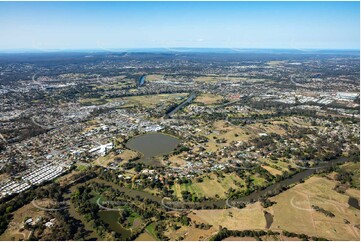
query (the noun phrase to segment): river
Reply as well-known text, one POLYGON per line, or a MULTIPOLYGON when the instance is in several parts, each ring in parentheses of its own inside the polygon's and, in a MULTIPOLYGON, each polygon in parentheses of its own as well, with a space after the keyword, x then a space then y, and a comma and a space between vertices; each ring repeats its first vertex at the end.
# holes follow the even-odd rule
MULTIPOLYGON (((263 190, 254 192, 247 196, 233 200, 208 200, 194 205, 198 206, 212 208, 223 208, 233 206, 239 202, 246 202, 255 201, 269 192, 273 192, 278 190, 285 186, 288 186, 292 184, 297 183, 302 179, 305 179, 312 175, 320 169, 330 167, 340 162, 343 162, 347 160, 346 158, 341 158, 330 161, 326 164, 322 164, 317 166, 312 169, 308 169, 298 173, 290 178, 283 180, 272 185, 263 190)), ((155 196, 147 192, 143 191, 135 190, 125 187, 98 178, 94 178, 84 183, 94 182, 108 185, 122 192, 125 192, 127 195, 137 199, 140 197, 149 199, 170 209, 174 208, 171 202, 167 203, 162 197, 155 196)), ((100 211, 99 215, 103 221, 109 225, 110 229, 120 233, 126 236, 130 235, 131 231, 122 227, 118 222, 119 215, 119 211, 100 211)), ((272 215, 266 213, 265 216, 267 223, 267 229, 271 226, 273 219, 272 215)), ((349 203, 352 206, 359 209, 359 205, 357 199, 350 199, 349 203)), ((71 215, 79 219, 83 220, 82 216, 71 210, 71 215)), ((96 233, 89 228, 86 228, 94 233, 90 235, 96 238, 96 233)), ((72 192, 77 186, 84 185, 82 184, 77 184, 71 188, 72 192)), ((183 203, 178 201, 178 205, 183 203)), ((181 210, 184 209, 181 205, 181 210)), ((190 206, 191 209, 193 206, 190 206)))

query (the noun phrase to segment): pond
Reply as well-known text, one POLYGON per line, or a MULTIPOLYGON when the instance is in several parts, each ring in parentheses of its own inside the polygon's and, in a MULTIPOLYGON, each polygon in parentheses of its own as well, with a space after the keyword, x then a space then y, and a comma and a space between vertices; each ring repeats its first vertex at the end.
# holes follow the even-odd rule
POLYGON ((178 138, 168 135, 161 133, 149 133, 143 135, 137 136, 131 139, 126 143, 126 147, 133 150, 140 152, 142 155, 141 161, 148 163, 152 162, 156 156, 164 155, 174 151, 177 146, 180 142, 178 138))
MULTIPOLYGON (((69 192, 64 195, 64 198, 69 201, 71 193, 76 191, 77 187, 87 185, 92 182, 106 185, 125 193, 129 196, 135 198, 141 197, 149 199, 156 202, 160 203, 162 198, 154 196, 148 193, 143 191, 135 190, 125 187, 120 186, 114 183, 106 181, 97 177, 89 180, 85 182, 74 185, 69 189, 69 192)), ((99 218, 107 225, 110 231, 116 232, 121 235, 121 240, 126 240, 134 231, 134 225, 134 221, 132 228, 129 229, 124 227, 118 222, 120 216, 119 211, 115 210, 100 210, 98 213, 99 218)), ((77 219, 82 221, 85 226, 86 230, 90 231, 90 234, 86 238, 86 240, 103 240, 98 235, 93 227, 86 221, 84 216, 76 211, 75 205, 72 203, 70 203, 69 212, 71 216, 77 219)))
POLYGON ((121 234, 122 239, 125 240, 131 235, 131 230, 127 229, 124 228, 118 221, 120 216, 119 211, 113 211, 101 210, 103 211, 99 211, 98 214, 101 220, 107 224, 109 226, 110 230, 114 231, 120 234, 121 234))
POLYGON ((349 197, 348 203, 350 206, 355 208, 359 210, 360 208, 359 202, 358 199, 357 199, 353 197, 349 197))
POLYGON ((273 222, 273 215, 270 213, 266 211, 265 210, 264 214, 266 221, 266 229, 269 229, 271 226, 273 222))

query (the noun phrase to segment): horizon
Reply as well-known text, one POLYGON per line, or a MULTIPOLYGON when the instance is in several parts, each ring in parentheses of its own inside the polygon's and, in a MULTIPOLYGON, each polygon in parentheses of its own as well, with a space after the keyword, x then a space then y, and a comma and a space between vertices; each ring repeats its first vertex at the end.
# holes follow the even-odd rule
POLYGON ((360 2, 0 2, 0 27, 4 38, 0 44, 0 51, 40 51, 102 50, 110 52, 125 49, 171 49, 188 48, 229 49, 257 49, 346 50, 360 50, 360 2))
POLYGON ((317 48, 263 48, 230 48, 208 47, 180 47, 162 48, 150 47, 148 48, 117 48, 105 50, 103 49, 45 49, 41 50, 37 49, 7 49, 9 50, 0 49, 0 54, 38 54, 45 53, 43 54, 60 53, 110 53, 114 54, 127 52, 125 53, 155 53, 159 52, 164 53, 171 53, 175 52, 186 53, 227 53, 231 54, 238 53, 251 53, 249 52, 258 53, 267 51, 282 52, 287 51, 304 53, 311 52, 324 52, 328 51, 343 52, 360 52, 361 48, 323 48, 325 49, 317 48))

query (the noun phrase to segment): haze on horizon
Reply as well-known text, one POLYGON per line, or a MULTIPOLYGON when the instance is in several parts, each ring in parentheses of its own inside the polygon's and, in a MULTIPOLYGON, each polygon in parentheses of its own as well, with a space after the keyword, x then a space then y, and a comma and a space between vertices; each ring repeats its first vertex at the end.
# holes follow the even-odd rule
POLYGON ((177 47, 200 48, 269 48, 292 49, 360 49, 360 7, 359 2, 0 2, 0 27, 3 38, 0 42, 0 50, 17 50, 21 49, 34 50, 59 49, 91 49, 108 50, 126 48, 173 48, 177 47))

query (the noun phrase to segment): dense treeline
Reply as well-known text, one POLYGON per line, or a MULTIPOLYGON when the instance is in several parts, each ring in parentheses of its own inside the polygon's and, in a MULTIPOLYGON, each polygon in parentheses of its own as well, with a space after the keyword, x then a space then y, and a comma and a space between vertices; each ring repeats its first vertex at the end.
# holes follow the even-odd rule
POLYGON ((314 205, 312 205, 312 207, 314 210, 322 213, 328 217, 335 217, 335 215, 331 212, 324 209, 318 206, 314 205))
MULTIPOLYGON (((220 241, 224 239, 232 236, 235 237, 253 237, 257 239, 257 240, 261 240, 262 235, 263 236, 278 236, 281 234, 278 232, 273 231, 269 230, 268 231, 258 230, 245 230, 241 231, 235 230, 229 230, 226 228, 222 228, 219 232, 210 239, 212 241, 220 241)), ((299 234, 291 232, 286 231, 282 231, 282 235, 293 238, 298 238, 304 240, 323 241, 327 241, 327 239, 313 236, 309 236, 305 234, 299 234)))
POLYGON ((241 231, 235 230, 229 230, 226 228, 222 228, 219 232, 210 239, 212 241, 220 241, 224 239, 232 236, 237 237, 254 237, 258 239, 259 241, 261 236, 270 235, 277 235, 281 234, 279 232, 275 232, 268 230, 269 231, 255 230, 245 230, 241 231))

